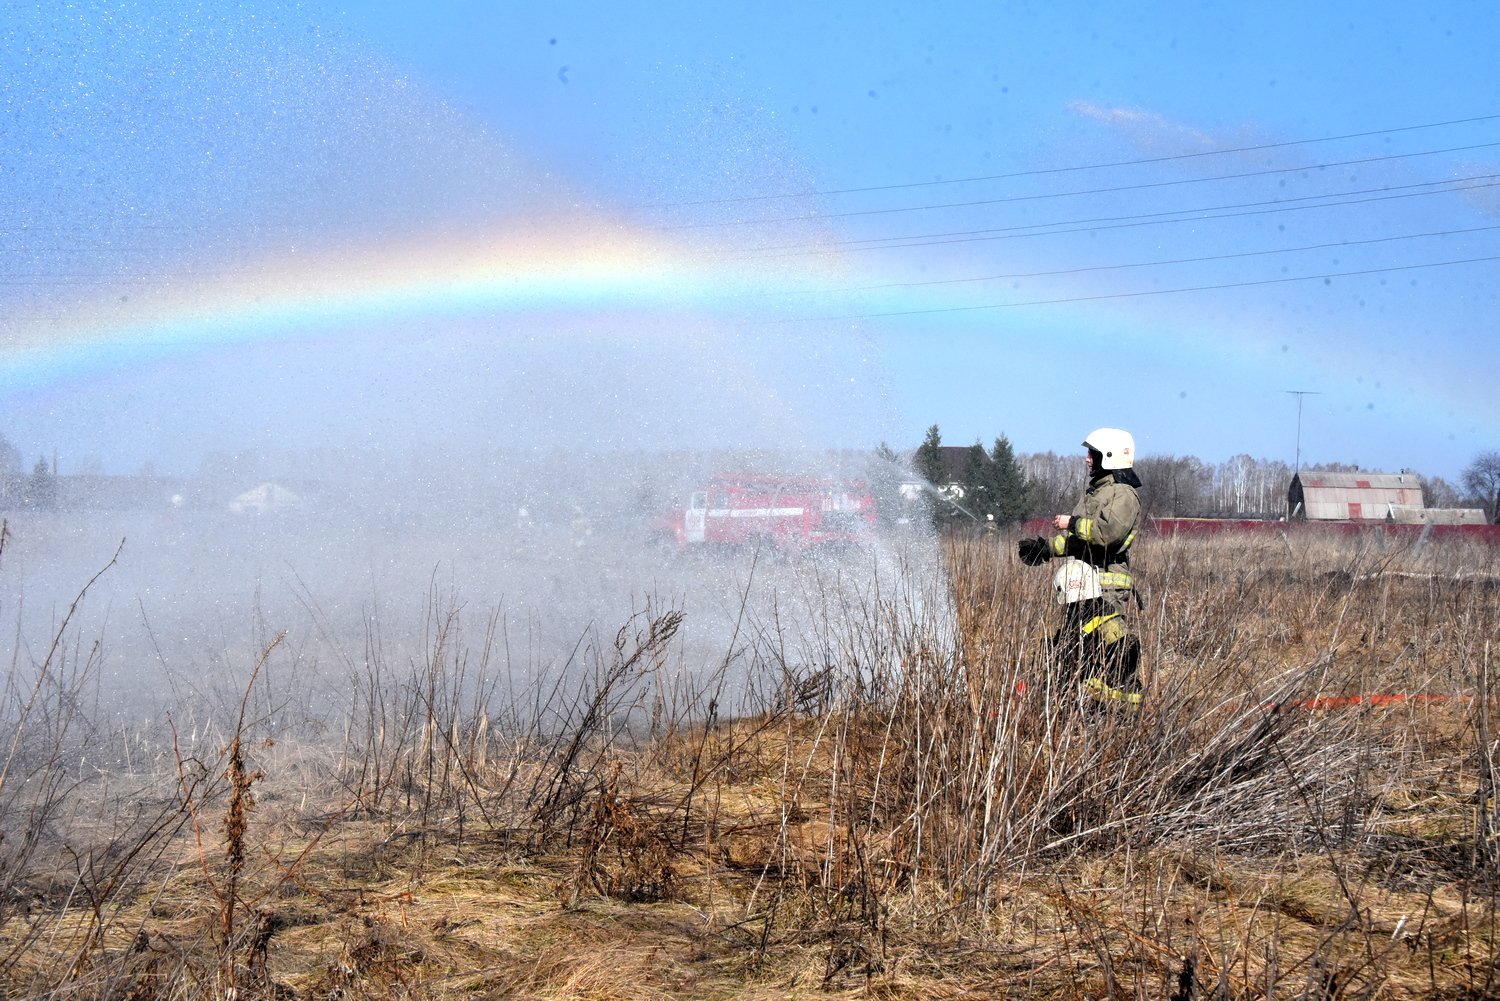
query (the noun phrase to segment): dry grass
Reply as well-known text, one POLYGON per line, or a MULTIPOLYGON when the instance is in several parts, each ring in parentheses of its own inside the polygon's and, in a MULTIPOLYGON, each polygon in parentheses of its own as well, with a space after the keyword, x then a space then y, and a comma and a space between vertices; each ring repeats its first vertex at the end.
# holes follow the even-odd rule
POLYGON ((266 740, 253 713, 225 722, 221 758, 201 762, 180 751, 137 774, 79 779, 77 728, 63 697, 90 667, 67 647, 8 681, 6 720, 18 724, 0 779, 0 984, 11 998, 519 998, 578 999, 850 997, 1477 998, 1497 993, 1492 639, 1497 619, 1496 552, 1480 549, 1383 550, 1376 539, 1148 539, 1139 557, 1148 600, 1138 620, 1152 677, 1140 716, 1089 714, 1048 670, 1039 649, 1056 613, 1042 579, 1010 559, 1011 546, 986 536, 948 541, 949 598, 872 595, 855 635, 826 637, 820 663, 790 663, 773 631, 754 637, 749 703, 726 709, 724 674, 710 672, 689 690, 665 677, 679 613, 650 609, 579 655, 589 685, 536 690, 526 705, 501 704, 483 682, 492 636, 472 642, 436 601, 424 657, 400 671, 376 655, 349 661, 349 711, 324 740, 266 740), (1423 697, 1342 704, 1308 700, 1373 693, 1423 697))

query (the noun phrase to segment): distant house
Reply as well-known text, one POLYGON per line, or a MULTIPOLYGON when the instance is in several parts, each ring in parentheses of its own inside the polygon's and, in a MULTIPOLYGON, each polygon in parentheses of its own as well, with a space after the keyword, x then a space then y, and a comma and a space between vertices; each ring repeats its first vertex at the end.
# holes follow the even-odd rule
POLYGON ((1328 521, 1394 521, 1397 508, 1420 508, 1424 506, 1420 478, 1412 473, 1339 472, 1318 470, 1302 470, 1293 477, 1288 494, 1288 512, 1291 520, 1328 521))
MULTIPOLYGON (((963 485, 972 451, 972 446, 940 446, 939 451, 944 473, 942 481, 932 484, 946 495, 957 500, 962 500, 967 495, 963 485)), ((987 453, 981 451, 980 463, 983 468, 992 465, 992 460, 987 453)))
POLYGON ((266 514, 277 513, 297 508, 302 505, 302 500, 297 494, 275 483, 267 482, 235 497, 228 505, 230 512, 238 514, 266 514))
POLYGON ((1483 512, 1477 509, 1451 509, 1427 508, 1424 502, 1420 477, 1412 473, 1349 472, 1316 470, 1303 470, 1292 478, 1288 494, 1288 512, 1291 520, 1321 521, 1382 522, 1409 524, 1485 524, 1483 512))

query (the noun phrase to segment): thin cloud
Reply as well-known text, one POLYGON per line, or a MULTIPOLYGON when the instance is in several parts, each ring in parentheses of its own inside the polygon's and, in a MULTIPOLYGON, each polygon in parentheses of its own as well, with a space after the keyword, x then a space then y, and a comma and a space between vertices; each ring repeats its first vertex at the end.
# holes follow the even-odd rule
POLYGON ((1155 112, 1129 107, 1107 107, 1076 99, 1066 106, 1074 113, 1112 127, 1137 147, 1151 155, 1175 155, 1242 147, 1252 138, 1247 128, 1215 134, 1169 119, 1155 112))

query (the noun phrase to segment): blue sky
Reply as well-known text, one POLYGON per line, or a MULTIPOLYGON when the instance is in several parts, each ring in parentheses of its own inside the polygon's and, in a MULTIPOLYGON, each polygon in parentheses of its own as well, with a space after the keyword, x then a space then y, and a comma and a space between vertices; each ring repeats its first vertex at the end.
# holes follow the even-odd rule
POLYGON ((548 440, 585 399, 592 443, 673 446, 759 438, 809 444, 914 446, 933 422, 951 445, 1007 434, 1019 451, 1070 450, 1095 425, 1128 427, 1144 452, 1293 459, 1302 389, 1301 457, 1454 478, 1478 451, 1500 447, 1493 358, 1500 258, 1500 13, 1493 4, 904 4, 498 3, 440 0, 419 5, 123 4, 7 7, 0 225, 0 430, 26 454, 58 452, 123 472, 144 463, 187 472, 203 450, 483 436, 548 440), (223 306, 226 281, 267 300, 293 265, 353 282, 393 245, 469 246, 527 229, 653 241, 709 268, 682 303, 581 292, 544 308, 408 309, 383 321, 250 319, 228 340, 197 333, 223 306), (45 354, 95 329, 75 363, 45 354))

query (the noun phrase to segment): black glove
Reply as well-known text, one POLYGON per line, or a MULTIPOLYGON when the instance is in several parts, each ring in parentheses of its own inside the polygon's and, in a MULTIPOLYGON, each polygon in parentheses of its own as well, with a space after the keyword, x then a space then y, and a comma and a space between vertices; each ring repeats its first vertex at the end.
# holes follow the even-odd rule
POLYGON ((1018 556, 1023 563, 1029 566, 1037 566, 1049 560, 1052 555, 1048 540, 1043 537, 1036 537, 1021 540, 1018 545, 1018 556))

